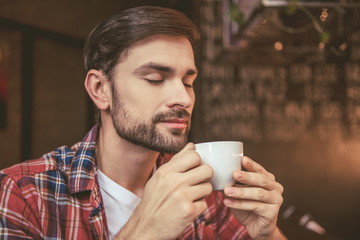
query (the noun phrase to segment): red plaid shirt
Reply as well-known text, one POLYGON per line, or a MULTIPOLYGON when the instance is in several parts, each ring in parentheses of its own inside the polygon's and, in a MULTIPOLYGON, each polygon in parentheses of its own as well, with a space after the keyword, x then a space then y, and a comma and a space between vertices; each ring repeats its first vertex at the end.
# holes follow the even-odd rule
MULTIPOLYGON (((28 161, 15 165, 0 172, 1 187, 0 192, 0 233, 1 239, 108 239, 108 232, 105 213, 97 180, 97 167, 95 163, 95 150, 98 127, 95 126, 85 137, 83 141, 74 145, 71 148, 64 146, 44 155, 40 159, 28 161)), ((195 220, 178 239, 250 239, 245 229, 222 203, 223 199, 221 193, 215 191, 206 198, 208 209, 195 220)), ((166 156, 161 154, 158 161, 158 166, 167 161, 166 156)))

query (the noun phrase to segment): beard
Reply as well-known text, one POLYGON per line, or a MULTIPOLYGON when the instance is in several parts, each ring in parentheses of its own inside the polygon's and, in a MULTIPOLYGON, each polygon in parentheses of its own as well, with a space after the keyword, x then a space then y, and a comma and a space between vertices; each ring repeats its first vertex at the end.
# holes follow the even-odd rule
POLYGON ((154 151, 173 154, 178 152, 187 144, 191 123, 191 116, 189 112, 183 109, 173 109, 167 112, 159 113, 153 116, 150 122, 146 122, 135 118, 126 107, 119 97, 115 90, 113 96, 113 107, 110 112, 115 130, 119 136, 134 144, 154 151), (174 128, 162 133, 157 128, 156 124, 171 118, 186 118, 188 123, 186 129, 180 129, 174 128))

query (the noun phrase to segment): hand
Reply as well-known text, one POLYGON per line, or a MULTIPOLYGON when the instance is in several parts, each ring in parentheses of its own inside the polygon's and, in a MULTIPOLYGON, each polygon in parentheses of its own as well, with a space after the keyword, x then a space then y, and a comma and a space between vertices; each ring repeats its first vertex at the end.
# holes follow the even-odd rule
POLYGON ((195 150, 194 144, 189 143, 167 163, 161 166, 148 181, 145 187, 143 197, 141 201, 128 221, 118 235, 118 239, 174 239, 180 235, 188 225, 190 225, 197 216, 206 210, 207 206, 204 198, 212 192, 212 188, 209 182, 213 174, 211 167, 207 165, 201 165, 201 160, 199 155, 195 150))
POLYGON ((225 205, 231 208, 234 214, 238 219, 246 228, 250 236, 254 239, 282 239, 279 229, 277 229, 276 225, 279 209, 283 201, 282 195, 283 191, 282 185, 275 181, 274 175, 268 172, 261 166, 247 157, 243 157, 242 164, 247 171, 235 170, 233 173, 233 178, 238 182, 245 185, 237 185, 225 188, 224 192, 227 197, 224 201, 225 205))

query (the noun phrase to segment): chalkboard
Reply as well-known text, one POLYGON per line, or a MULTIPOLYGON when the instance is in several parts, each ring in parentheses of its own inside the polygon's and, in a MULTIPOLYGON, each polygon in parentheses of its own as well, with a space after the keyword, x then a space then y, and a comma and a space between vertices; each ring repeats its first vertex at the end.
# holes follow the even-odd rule
MULTIPOLYGON (((257 15, 247 25, 248 29, 237 39, 236 48, 223 41, 229 38, 223 22, 230 23, 223 6, 230 6, 223 1, 203 0, 200 7, 200 28, 202 35, 200 74, 197 92, 197 113, 193 134, 195 141, 224 140, 240 140, 244 142, 245 153, 275 173, 285 187, 285 204, 293 204, 315 215, 330 233, 342 239, 360 237, 360 232, 353 222, 358 221, 360 196, 360 109, 360 8, 341 8, 342 13, 333 9, 326 10, 329 15, 329 23, 320 23, 331 35, 330 41, 326 43, 319 42, 318 33, 313 29, 297 34, 283 33, 269 18, 269 14, 278 11, 278 19, 286 9, 267 8, 259 9, 257 15), (336 211, 328 211, 340 203, 344 205, 336 211), (345 204, 345 197, 352 200, 345 204)), ((311 8, 310 13, 323 12, 322 8, 311 8)), ((293 20, 299 22, 299 16, 293 20)), ((292 19, 286 16, 288 22, 292 19)))

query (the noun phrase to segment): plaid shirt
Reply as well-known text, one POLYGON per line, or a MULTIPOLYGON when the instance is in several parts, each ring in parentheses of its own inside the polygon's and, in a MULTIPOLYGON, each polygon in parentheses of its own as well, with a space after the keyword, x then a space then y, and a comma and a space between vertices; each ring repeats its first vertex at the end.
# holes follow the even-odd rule
MULTIPOLYGON (((1 187, 0 192, 0 233, 1 239, 108 239, 108 232, 105 213, 97 179, 97 167, 95 163, 95 150, 98 128, 96 125, 85 137, 83 141, 74 145, 71 148, 64 146, 44 155, 40 159, 28 161, 15 165, 0 172, 1 187)), ((208 209, 195 220, 178 239, 250 239, 244 227, 237 221, 228 208, 222 204, 222 193, 214 191, 211 195, 206 198, 208 209)), ((161 153, 157 163, 159 166, 167 161, 167 157, 161 153)))

